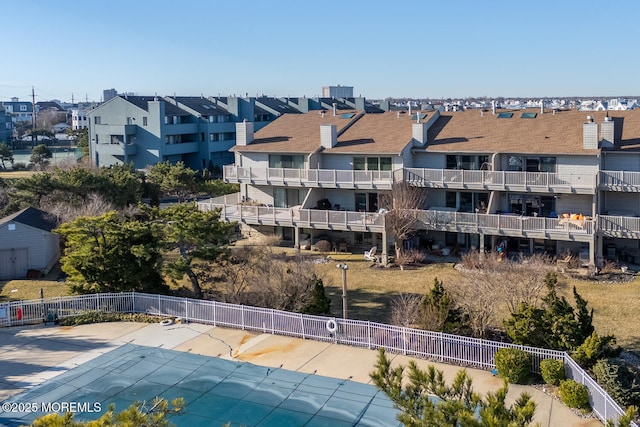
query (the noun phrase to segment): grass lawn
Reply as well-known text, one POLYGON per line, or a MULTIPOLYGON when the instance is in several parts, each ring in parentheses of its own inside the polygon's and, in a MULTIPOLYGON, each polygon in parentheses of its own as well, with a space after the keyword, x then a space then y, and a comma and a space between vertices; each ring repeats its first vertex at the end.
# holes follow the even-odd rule
MULTIPOLYGON (((459 279, 460 273, 453 268, 454 263, 433 263, 417 268, 403 270, 372 267, 372 263, 363 259, 363 254, 332 253, 330 261, 316 264, 316 273, 323 279, 327 296, 332 300, 331 315, 342 316, 342 271, 335 265, 339 263, 347 263, 348 314, 350 318, 386 323, 389 319, 389 303, 392 297, 401 293, 412 293, 423 294, 431 288, 436 277, 444 283, 445 287, 459 279)), ((599 335, 614 334, 617 338, 619 344, 628 349, 640 351, 640 317, 637 313, 637 308, 640 304, 640 278, 636 277, 633 281, 624 283, 601 282, 560 275, 560 280, 568 285, 561 291, 574 306, 572 288, 575 284, 578 291, 594 309, 594 324, 599 335)), ((56 281, 57 273, 53 272, 46 278, 38 280, 15 280, 7 282, 0 282, 0 301, 38 299, 42 287, 45 297, 51 297, 69 294, 68 286, 63 282, 56 281)), ((321 259, 318 253, 302 252, 321 259)), ((282 248, 284 252, 293 253, 292 249, 282 248)), ((188 286, 188 281, 183 281, 181 285, 188 286)))

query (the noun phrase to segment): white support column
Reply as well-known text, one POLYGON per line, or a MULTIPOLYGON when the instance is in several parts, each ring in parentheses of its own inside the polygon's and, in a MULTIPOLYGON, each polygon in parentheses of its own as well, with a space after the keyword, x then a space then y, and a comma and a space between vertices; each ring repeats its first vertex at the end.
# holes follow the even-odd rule
POLYGON ((382 246, 381 261, 385 266, 388 262, 388 247, 387 234, 385 229, 382 233, 382 246))

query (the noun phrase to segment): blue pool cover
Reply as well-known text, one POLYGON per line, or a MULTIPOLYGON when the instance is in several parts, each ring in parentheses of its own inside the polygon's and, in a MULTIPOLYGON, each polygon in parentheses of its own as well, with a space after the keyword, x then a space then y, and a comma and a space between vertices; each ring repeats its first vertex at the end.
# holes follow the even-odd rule
MULTIPOLYGON (((231 426, 261 427, 374 426, 401 426, 396 419, 397 412, 390 400, 373 386, 350 381, 290 371, 164 349, 126 344, 11 398, 9 402, 59 405, 65 403, 77 404, 76 408, 93 408, 98 401, 101 412, 78 412, 75 419, 84 420, 98 418, 112 402, 116 404, 116 412, 126 408, 136 401, 151 401, 157 396, 171 400, 182 396, 187 407, 183 414, 171 417, 170 421, 178 426, 222 426, 229 422, 231 426)), ((0 423, 10 427, 29 424, 43 412, 8 412, 0 411, 0 423)))

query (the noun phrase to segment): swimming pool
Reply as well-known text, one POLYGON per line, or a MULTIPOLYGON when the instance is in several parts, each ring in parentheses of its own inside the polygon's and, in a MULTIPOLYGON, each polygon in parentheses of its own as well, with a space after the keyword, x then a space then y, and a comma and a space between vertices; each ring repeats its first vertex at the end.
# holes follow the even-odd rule
MULTIPOLYGON (((356 382, 297 372, 158 348, 126 344, 115 349, 11 398, 9 402, 51 403, 77 403, 76 408, 90 410, 76 413, 76 419, 95 419, 105 412, 109 404, 114 403, 117 411, 127 408, 133 401, 150 401, 159 396, 170 400, 179 397, 185 398, 186 406, 185 414, 171 417, 171 421, 178 426, 222 426, 229 422, 231 426, 264 427, 279 426, 338 426, 401 426, 396 419, 397 411, 387 397, 373 386, 356 382), (101 410, 93 413, 97 403, 101 410)), ((1 412, 0 422, 10 427, 28 424, 44 413, 38 412, 1 412)))

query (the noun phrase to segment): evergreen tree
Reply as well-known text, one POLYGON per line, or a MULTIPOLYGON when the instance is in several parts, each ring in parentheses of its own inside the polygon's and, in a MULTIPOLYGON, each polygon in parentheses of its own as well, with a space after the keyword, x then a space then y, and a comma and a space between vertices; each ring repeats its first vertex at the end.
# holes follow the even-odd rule
POLYGON ((375 369, 370 375, 375 385, 387 395, 399 411, 398 419, 404 426, 413 427, 447 427, 451 426, 462 427, 505 427, 516 426, 525 427, 530 425, 535 414, 536 404, 527 393, 522 393, 512 406, 507 406, 506 399, 508 383, 494 393, 490 392, 483 398, 473 391, 471 379, 465 370, 459 370, 451 385, 446 384, 443 372, 438 370, 431 364, 426 371, 420 369, 414 361, 410 361, 408 367, 401 365, 391 369, 391 362, 386 356, 385 351, 381 347, 375 369))

